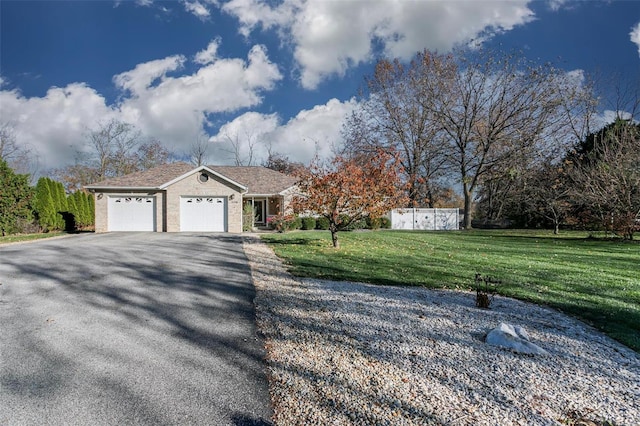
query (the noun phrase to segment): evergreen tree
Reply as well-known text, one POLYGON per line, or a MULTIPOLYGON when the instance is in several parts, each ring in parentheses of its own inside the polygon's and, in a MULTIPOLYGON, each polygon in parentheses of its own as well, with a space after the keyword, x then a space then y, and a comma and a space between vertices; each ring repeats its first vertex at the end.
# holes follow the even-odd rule
POLYGON ((95 200, 93 195, 91 194, 86 194, 85 192, 85 198, 87 199, 88 205, 88 209, 87 226, 94 226, 95 224, 95 200))
POLYGON ((39 225, 42 227, 45 232, 55 229, 56 223, 56 215, 54 202, 51 193, 50 188, 49 179, 45 177, 41 177, 36 184, 34 204, 33 205, 39 225))
POLYGON ((50 180, 51 187, 52 191, 52 196, 54 200, 55 209, 56 215, 56 229, 65 229, 65 222, 63 214, 68 211, 66 196, 65 192, 64 187, 61 183, 53 180, 50 180))
POLYGON ((32 216, 30 204, 33 193, 33 189, 29 185, 29 179, 28 175, 16 174, 7 164, 4 160, 0 159, 0 235, 10 234, 18 231, 18 223, 19 219, 31 220, 32 216))
POLYGON ((56 186, 54 181, 49 178, 45 178, 45 182, 49 191, 51 199, 50 203, 51 213, 51 229, 57 230, 61 228, 61 221, 58 214, 59 210, 58 206, 60 205, 58 198, 58 194, 56 186))
POLYGON ((82 226, 85 227, 89 225, 89 209, 87 197, 86 193, 82 191, 77 192, 78 201, 79 215, 81 219, 82 226))
POLYGON ((74 194, 70 194, 67 198, 67 209, 70 214, 73 215, 76 227, 80 225, 79 221, 77 204, 76 203, 75 198, 76 200, 75 193, 74 194))

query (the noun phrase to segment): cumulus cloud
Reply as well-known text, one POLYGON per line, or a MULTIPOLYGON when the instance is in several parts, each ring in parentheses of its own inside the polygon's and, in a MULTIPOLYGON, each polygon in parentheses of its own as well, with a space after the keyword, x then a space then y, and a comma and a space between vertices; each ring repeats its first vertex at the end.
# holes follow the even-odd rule
POLYGON ((150 61, 145 63, 139 64, 132 70, 116 75, 113 80, 117 87, 125 91, 129 91, 134 95, 138 95, 144 93, 157 79, 165 80, 167 72, 174 71, 182 67, 186 59, 181 55, 167 57, 163 59, 150 61))
POLYGON ((43 97, 24 97, 18 90, 0 91, 0 105, 2 105, 2 120, 13 126, 16 133, 16 139, 21 145, 31 147, 40 158, 40 162, 45 169, 61 166, 72 162, 77 152, 87 151, 85 134, 87 127, 95 126, 99 120, 117 117, 118 111, 106 105, 104 97, 85 84, 75 83, 62 88, 51 87, 43 97))
MULTIPOLYGON (((256 45, 250 51, 246 60, 235 58, 226 59, 218 58, 198 69, 194 74, 175 77, 162 76, 158 84, 151 86, 149 80, 167 68, 152 66, 153 73, 135 72, 139 68, 145 68, 143 63, 135 69, 115 77, 115 81, 122 80, 121 76, 127 76, 127 88, 133 87, 132 96, 123 100, 120 106, 122 113, 126 120, 137 124, 143 132, 152 135, 162 134, 163 139, 170 141, 179 141, 184 139, 185 135, 200 129, 208 114, 234 111, 255 106, 262 102, 262 92, 273 89, 275 85, 282 77, 277 66, 268 59, 264 46, 256 45)), ((172 64, 173 59, 167 62, 172 64)))
POLYGON ((211 43, 200 57, 204 63, 192 74, 172 75, 180 72, 186 60, 185 56, 178 55, 139 64, 134 68, 112 77, 114 84, 123 94, 116 104, 108 105, 104 97, 86 84, 75 83, 62 88, 52 88, 42 97, 25 97, 17 90, 0 90, 0 101, 3 122, 10 122, 15 128, 19 142, 34 147, 40 154, 45 169, 57 167, 73 162, 76 151, 85 151, 87 129, 96 127, 99 122, 113 118, 135 124, 146 135, 157 138, 174 152, 187 152, 190 145, 207 124, 210 114, 234 112, 241 109, 255 107, 262 102, 263 92, 273 89, 282 77, 277 66, 270 61, 263 46, 257 45, 250 49, 246 58, 220 58, 212 54, 214 50, 211 43))
POLYGON ((183 3, 186 10, 202 20, 206 19, 210 16, 210 12, 199 0, 192 1, 185 0, 183 3))
POLYGON ((237 18, 240 23, 240 33, 248 36, 257 26, 266 29, 277 27, 283 37, 294 46, 294 57, 300 68, 300 82, 304 88, 314 89, 326 78, 333 75, 343 76, 348 68, 371 60, 376 45, 381 46, 386 55, 406 59, 422 48, 446 51, 458 44, 466 44, 479 37, 485 40, 497 33, 509 30, 533 20, 534 14, 528 6, 528 0, 509 1, 437 2, 398 2, 394 0, 380 0, 373 2, 360 2, 312 0, 285 0, 279 5, 273 8, 267 0, 233 0, 222 5, 222 10, 237 18))
POLYGON ((240 24, 239 32, 247 38, 255 27, 260 26, 264 29, 269 29, 275 27, 288 27, 293 23, 293 19, 299 11, 302 5, 302 1, 285 1, 279 6, 275 8, 266 3, 259 0, 232 0, 222 5, 222 10, 235 17, 239 20, 240 24))
POLYGON ((200 51, 195 55, 194 62, 202 65, 206 65, 211 63, 215 61, 217 57, 217 51, 221 41, 220 39, 216 39, 209 43, 206 49, 200 51))
POLYGON ((346 116, 351 113, 358 103, 354 99, 342 102, 334 98, 322 105, 318 105, 308 110, 303 110, 282 125, 279 118, 276 114, 262 114, 251 112, 243 114, 222 126, 219 132, 210 139, 216 160, 231 162, 235 159, 234 143, 238 149, 240 159, 245 161, 249 158, 251 144, 254 163, 258 164, 267 158, 269 151, 281 153, 287 155, 291 161, 306 163, 310 162, 316 155, 323 159, 330 156, 334 147, 339 147, 343 142, 341 133, 342 125, 346 116))
POLYGON ((629 35, 630 35, 630 39, 632 43, 636 44, 638 48, 639 56, 640 54, 640 21, 636 26, 632 28, 632 30, 629 35))

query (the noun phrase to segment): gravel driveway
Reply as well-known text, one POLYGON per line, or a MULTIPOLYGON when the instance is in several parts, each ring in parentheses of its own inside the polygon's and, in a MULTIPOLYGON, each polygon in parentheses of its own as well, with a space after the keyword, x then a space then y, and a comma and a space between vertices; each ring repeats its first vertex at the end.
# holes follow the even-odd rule
POLYGON ((29 424, 155 424, 268 425, 271 413, 261 342, 256 333, 253 302, 255 292, 240 237, 224 235, 124 233, 118 234, 85 235, 0 247, 0 424, 16 425, 29 424))

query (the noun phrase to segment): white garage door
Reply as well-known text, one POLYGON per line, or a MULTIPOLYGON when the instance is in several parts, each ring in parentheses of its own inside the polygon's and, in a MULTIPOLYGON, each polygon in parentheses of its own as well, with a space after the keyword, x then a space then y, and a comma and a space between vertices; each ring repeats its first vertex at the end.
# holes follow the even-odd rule
POLYGON ((180 230, 190 232, 226 232, 226 226, 227 222, 226 213, 226 198, 222 197, 181 197, 180 224, 180 230))
POLYGON ((108 231, 156 231, 155 208, 155 197, 143 196, 144 197, 128 196, 110 196, 108 202, 108 231))

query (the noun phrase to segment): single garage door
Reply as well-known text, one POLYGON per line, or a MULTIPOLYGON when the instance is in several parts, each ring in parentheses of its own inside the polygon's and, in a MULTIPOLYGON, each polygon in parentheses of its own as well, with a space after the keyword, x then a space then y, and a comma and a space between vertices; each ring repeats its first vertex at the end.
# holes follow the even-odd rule
POLYGON ((110 196, 108 202, 108 231, 156 231, 155 208, 155 197, 145 196, 110 196))
POLYGON ((180 230, 188 232, 226 232, 227 228, 226 203, 226 197, 181 197, 180 222, 180 230))

